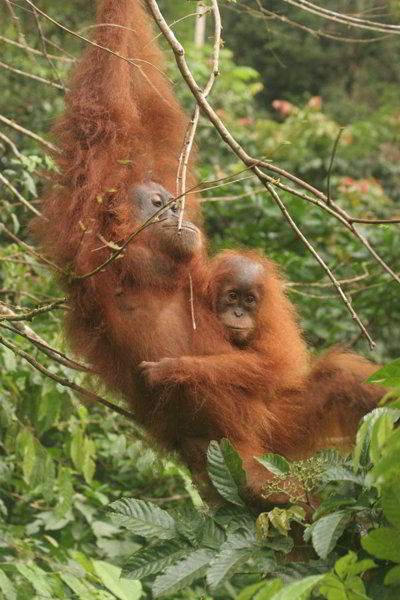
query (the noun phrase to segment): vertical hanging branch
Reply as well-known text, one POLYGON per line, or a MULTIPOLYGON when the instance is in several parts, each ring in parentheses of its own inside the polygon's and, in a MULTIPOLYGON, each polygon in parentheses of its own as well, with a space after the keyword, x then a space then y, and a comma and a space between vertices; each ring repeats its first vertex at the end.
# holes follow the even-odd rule
MULTIPOLYGON (((177 178, 177 196, 181 197, 178 230, 181 230, 184 212, 185 204, 186 183, 188 163, 191 151, 192 151, 193 143, 197 128, 200 112, 199 104, 197 102, 186 132, 182 151, 179 160, 177 178)), ((221 41, 221 19, 217 0, 212 0, 212 4, 211 11, 213 16, 214 26, 214 40, 212 56, 212 69, 208 80, 202 92, 204 97, 207 97, 211 91, 216 78, 219 74, 219 56, 221 41)), ((206 12, 203 12, 201 19, 205 20, 206 16, 206 12)))

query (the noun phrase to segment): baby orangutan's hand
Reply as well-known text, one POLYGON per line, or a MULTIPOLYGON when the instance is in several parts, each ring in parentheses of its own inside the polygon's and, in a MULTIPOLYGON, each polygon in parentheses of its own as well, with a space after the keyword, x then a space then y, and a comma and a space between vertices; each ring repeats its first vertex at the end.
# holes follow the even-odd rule
POLYGON ((171 369, 179 363, 179 359, 173 358, 163 358, 160 360, 155 362, 151 361, 143 361, 139 364, 138 369, 145 382, 151 387, 161 384, 166 380, 171 372, 171 369))

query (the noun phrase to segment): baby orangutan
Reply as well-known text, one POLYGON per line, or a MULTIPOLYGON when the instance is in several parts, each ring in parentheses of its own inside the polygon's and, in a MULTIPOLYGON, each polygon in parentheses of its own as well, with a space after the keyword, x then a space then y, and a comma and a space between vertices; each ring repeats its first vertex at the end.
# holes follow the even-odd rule
MULTIPOLYGON (((361 417, 376 406, 386 390, 362 382, 379 367, 364 358, 353 353, 343 351, 340 347, 333 347, 313 362, 309 371, 297 389, 286 387, 284 376, 280 392, 270 395, 266 389, 265 402, 277 419, 285 423, 289 415, 297 419, 299 437, 294 438, 290 447, 280 437, 280 428, 265 443, 266 447, 271 446, 271 451, 280 453, 289 458, 304 458, 319 449, 334 446, 350 448, 354 441, 358 423, 361 417)), ((260 313, 268 309, 268 273, 272 263, 264 261, 264 266, 258 257, 229 252, 220 254, 214 261, 210 282, 214 310, 223 326, 231 344, 243 350, 257 350, 257 339, 268 336, 268 331, 260 332, 260 313)), ((281 343, 284 348, 287 340, 283 337, 281 343)))
MULTIPOLYGON (((295 309, 285 295, 277 266, 271 261, 253 252, 224 251, 212 261, 203 298, 196 297, 198 309, 198 328, 201 328, 207 303, 222 327, 230 349, 220 354, 211 342, 208 354, 189 356, 164 359, 155 363, 141 363, 141 369, 147 383, 159 390, 180 386, 182 399, 193 406, 196 437, 187 438, 182 446, 182 455, 196 474, 205 470, 205 453, 210 440, 228 437, 243 458, 250 491, 258 497, 271 476, 253 457, 265 453, 277 453, 294 460, 309 457, 318 449, 334 446, 351 447, 360 417, 374 407, 383 394, 382 389, 361 382, 377 368, 373 364, 359 356, 334 348, 328 351, 311 366, 308 352, 299 326, 295 309)), ((286 501, 282 496, 268 498, 274 502, 286 501)))

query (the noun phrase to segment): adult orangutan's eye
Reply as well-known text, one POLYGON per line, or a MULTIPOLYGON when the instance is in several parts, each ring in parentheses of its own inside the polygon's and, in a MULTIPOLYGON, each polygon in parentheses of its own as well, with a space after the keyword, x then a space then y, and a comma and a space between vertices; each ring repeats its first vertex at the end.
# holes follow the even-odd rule
POLYGON ((160 208, 164 205, 163 204, 161 197, 158 195, 157 195, 152 198, 152 203, 154 207, 160 208))

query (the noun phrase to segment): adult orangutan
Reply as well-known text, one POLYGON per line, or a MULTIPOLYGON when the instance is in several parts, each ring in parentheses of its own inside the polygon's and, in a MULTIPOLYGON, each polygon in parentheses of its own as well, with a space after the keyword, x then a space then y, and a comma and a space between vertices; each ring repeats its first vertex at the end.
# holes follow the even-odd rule
MULTIPOLYGON (((71 309, 66 320, 68 338, 73 350, 84 356, 93 369, 109 387, 122 393, 136 412, 137 417, 166 448, 174 447, 176 435, 176 411, 172 403, 162 420, 156 413, 157 398, 147 396, 136 376, 135 367, 142 359, 155 360, 165 356, 190 353, 193 330, 189 300, 189 272, 194 274, 203 254, 202 232, 190 221, 183 221, 182 230, 178 232, 176 206, 170 202, 175 185, 178 162, 184 139, 186 119, 162 73, 162 53, 155 47, 148 17, 138 0, 104 0, 98 9, 95 39, 97 46, 89 46, 71 79, 65 102, 65 112, 52 130, 61 152, 55 155, 59 173, 43 201, 42 217, 33 222, 32 231, 44 254, 62 270, 61 282, 67 293, 71 309), (105 264, 115 250, 157 213, 156 221, 135 236, 117 259, 105 264), (114 53, 131 60, 124 60, 114 53)), ((198 220, 198 210, 193 202, 186 211, 190 219, 198 220)))
MULTIPOLYGON (((189 274, 193 279, 196 292, 202 286, 205 263, 202 236, 198 228, 190 221, 183 221, 182 231, 178 232, 176 209, 168 191, 174 188, 179 155, 183 142, 186 121, 161 73, 161 55, 155 48, 147 16, 139 2, 105 0, 98 12, 95 42, 103 48, 90 45, 72 78, 64 115, 55 126, 54 135, 62 152, 55 156, 59 169, 54 186, 43 200, 43 217, 35 220, 31 228, 44 254, 63 270, 61 281, 67 293, 71 309, 67 315, 67 335, 72 348, 83 356, 107 386, 123 395, 134 410, 136 418, 164 448, 177 450, 191 462, 190 440, 198 436, 203 439, 223 436, 226 429, 217 404, 204 411, 178 387, 164 393, 163 398, 145 386, 136 368, 141 361, 154 361, 167 357, 204 353, 210 349, 217 354, 232 351, 220 324, 201 298, 194 301, 198 330, 194 332, 189 299, 189 274), (137 228, 148 222, 157 211, 159 219, 134 237, 117 260, 106 262, 137 228), (107 52, 104 47, 133 60, 133 65, 107 52)), ((257 376, 257 365, 246 367, 247 377, 257 376)), ((197 209, 189 206, 189 218, 197 220, 197 209)), ((239 402, 232 397, 232 407, 239 402)))

